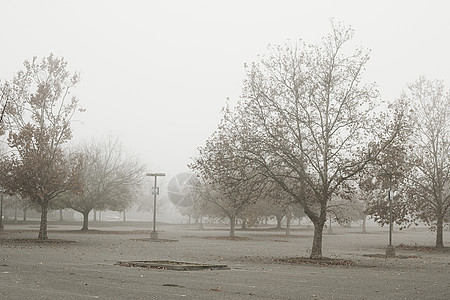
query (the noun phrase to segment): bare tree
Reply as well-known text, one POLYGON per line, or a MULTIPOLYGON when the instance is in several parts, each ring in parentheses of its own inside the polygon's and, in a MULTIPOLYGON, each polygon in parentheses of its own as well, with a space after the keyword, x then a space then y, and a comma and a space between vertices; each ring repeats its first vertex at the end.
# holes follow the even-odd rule
POLYGON ((73 209, 83 214, 83 225, 82 230, 88 230, 88 219, 89 213, 94 209, 99 211, 108 209, 118 211, 123 211, 130 206, 140 192, 144 172, 144 168, 136 158, 125 156, 124 149, 117 139, 110 139, 100 142, 93 141, 83 146, 81 151, 83 154, 83 166, 81 175, 82 191, 78 193, 70 193, 63 195, 62 200, 65 206, 73 209))
POLYGON ((205 146, 200 148, 199 155, 190 166, 190 167, 203 182, 197 185, 196 191, 198 198, 204 201, 202 210, 205 210, 205 204, 214 204, 224 216, 228 217, 230 221, 230 236, 235 237, 235 223, 236 219, 250 204, 263 196, 265 186, 267 182, 261 175, 255 165, 238 158, 234 150, 238 141, 234 135, 226 127, 221 126, 227 123, 223 123, 207 141, 205 146))
POLYGON ((322 258, 322 234, 330 201, 334 196, 352 192, 352 185, 347 183, 394 140, 400 128, 401 123, 380 112, 376 109, 377 91, 374 85, 361 84, 362 74, 370 55, 364 49, 356 48, 348 55, 346 49, 353 36, 353 30, 342 26, 334 26, 332 32, 318 45, 308 46, 301 44, 271 47, 267 56, 263 57, 259 63, 254 63, 250 66, 244 86, 242 98, 234 112, 227 117, 229 130, 234 132, 239 139, 237 155, 240 159, 258 164, 265 174, 300 204, 314 225, 314 233, 311 258, 322 258))
POLYGON ((415 118, 415 126, 410 138, 410 149, 407 162, 413 167, 407 176, 410 199, 409 203, 411 208, 419 218, 433 226, 436 230, 436 247, 444 247, 443 236, 443 228, 444 222, 449 222, 448 213, 450 205, 450 92, 446 91, 442 81, 429 81, 424 76, 409 86, 409 91, 403 95, 405 100, 411 103, 415 118))
POLYGON ((78 73, 71 74, 66 70, 67 62, 62 58, 57 58, 51 54, 39 63, 36 57, 29 61, 24 62, 25 70, 18 71, 11 83, 12 98, 7 107, 4 121, 6 129, 9 131, 8 144, 14 150, 10 157, 4 156, 2 161, 3 165, 1 169, 2 184, 8 191, 19 194, 24 198, 39 204, 41 211, 41 221, 38 239, 47 239, 47 214, 50 204, 60 194, 68 190, 78 191, 79 187, 78 175, 81 164, 80 157, 76 154, 70 154, 63 148, 64 144, 72 138, 70 122, 77 109, 78 100, 74 97, 70 97, 71 90, 79 81, 78 73))

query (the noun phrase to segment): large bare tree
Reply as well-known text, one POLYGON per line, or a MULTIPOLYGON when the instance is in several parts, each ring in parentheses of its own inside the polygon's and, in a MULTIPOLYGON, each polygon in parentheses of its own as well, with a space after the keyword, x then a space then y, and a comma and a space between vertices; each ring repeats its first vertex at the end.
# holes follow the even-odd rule
POLYGON ((338 25, 323 39, 321 44, 308 46, 301 43, 270 47, 267 55, 263 56, 260 61, 249 65, 242 96, 235 111, 227 117, 228 126, 239 138, 237 156, 245 160, 258 164, 264 171, 265 175, 275 182, 302 206, 306 214, 314 224, 314 231, 311 258, 322 258, 322 235, 330 200, 337 195, 343 198, 352 190, 351 179, 357 174, 387 146, 394 140, 400 128, 400 122, 392 120, 391 116, 401 116, 401 114, 384 114, 376 106, 379 96, 374 84, 362 84, 362 74, 370 56, 366 50, 352 46, 353 29, 338 25))

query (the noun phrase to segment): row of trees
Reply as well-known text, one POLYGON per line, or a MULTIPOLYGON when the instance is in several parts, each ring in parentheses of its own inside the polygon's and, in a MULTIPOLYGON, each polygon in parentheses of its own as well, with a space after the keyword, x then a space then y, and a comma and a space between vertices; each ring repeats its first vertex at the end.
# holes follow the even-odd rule
POLYGON ((356 203, 364 208, 360 211, 376 216, 382 223, 387 220, 384 199, 389 182, 396 185, 397 220, 400 224, 419 219, 435 225, 437 229, 436 246, 443 246, 442 233, 443 222, 447 220, 450 203, 449 153, 448 149, 450 129, 448 119, 450 104, 449 93, 444 91, 442 81, 431 82, 422 77, 397 100, 389 104, 381 101, 375 85, 362 83, 362 76, 369 58, 369 51, 352 45, 353 29, 340 25, 333 25, 333 31, 315 46, 301 43, 269 47, 268 53, 248 67, 241 98, 234 106, 227 104, 219 127, 199 150, 199 155, 190 166, 202 181, 197 194, 205 201, 226 209, 231 220, 248 205, 269 198, 284 203, 300 205, 314 225, 314 231, 311 258, 322 258, 322 234, 327 215, 344 211, 345 207, 356 203))
POLYGON ((87 216, 92 209, 102 210, 109 208, 122 210, 129 206, 139 190, 143 169, 137 159, 124 157, 122 148, 117 140, 100 141, 75 147, 69 143, 72 138, 71 122, 74 115, 84 110, 79 108, 78 99, 70 94, 79 81, 78 72, 70 73, 67 69, 67 62, 62 58, 55 57, 51 54, 39 62, 36 57, 29 61, 24 62, 25 69, 18 71, 12 80, 0 82, 0 89, 2 104, 1 125, 2 133, 7 134, 6 141, 9 151, 5 148, 0 159, 0 184, 3 192, 16 195, 38 207, 42 214, 38 239, 47 239, 47 214, 50 209, 72 208, 84 215, 83 229, 87 229, 87 216))

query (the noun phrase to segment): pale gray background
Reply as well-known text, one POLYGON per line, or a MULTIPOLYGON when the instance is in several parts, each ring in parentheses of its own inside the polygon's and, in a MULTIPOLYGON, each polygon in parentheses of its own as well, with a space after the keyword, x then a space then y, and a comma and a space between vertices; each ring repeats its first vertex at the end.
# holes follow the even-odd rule
POLYGON ((367 67, 366 81, 377 81, 384 101, 397 98, 407 83, 415 80, 422 74, 431 79, 443 79, 449 88, 450 82, 450 26, 448 1, 265 1, 258 0, 250 1, 120 1, 2 0, 0 26, 1 31, 0 80, 8 79, 22 67, 22 62, 35 56, 42 58, 52 52, 57 56, 64 56, 69 63, 69 69, 80 71, 82 80, 75 92, 87 112, 76 116, 74 124, 76 141, 96 136, 118 135, 125 145, 140 156, 150 171, 166 172, 170 176, 188 170, 186 165, 216 127, 220 118, 220 111, 227 97, 237 101, 245 74, 243 65, 257 59, 257 55, 265 52, 267 45, 302 39, 308 43, 316 43, 331 30, 331 18, 352 26, 356 31, 355 42, 373 50, 372 57, 367 67))

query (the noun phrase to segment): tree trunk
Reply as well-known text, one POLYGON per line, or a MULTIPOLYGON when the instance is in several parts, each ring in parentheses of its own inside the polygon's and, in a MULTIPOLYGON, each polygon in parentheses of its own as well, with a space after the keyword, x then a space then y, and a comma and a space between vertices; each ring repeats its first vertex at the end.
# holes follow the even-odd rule
POLYGON ((317 222, 313 222, 314 226, 314 232, 312 248, 310 258, 315 259, 321 259, 322 257, 322 247, 323 233, 323 229, 326 219, 322 219, 324 220, 318 220, 317 222))
POLYGON ((436 248, 442 248, 444 247, 443 238, 443 217, 439 216, 438 215, 436 227, 436 248))
POLYGON ((199 219, 199 228, 200 230, 204 230, 203 223, 203 217, 200 216, 199 219))
POLYGON ((97 221, 97 212, 95 209, 94 212, 93 221, 97 221))
POLYGON ((236 222, 235 222, 236 220, 234 216, 232 217, 230 217, 230 237, 235 237, 235 228, 236 222))
POLYGON ((83 212, 83 225, 81 229, 82 231, 86 231, 88 230, 89 212, 83 212))
POLYGON ((126 212, 127 211, 123 210, 123 222, 126 222, 126 212))
POLYGON ((275 216, 276 218, 277 224, 276 229, 280 229, 282 228, 281 223, 284 216, 282 214, 281 216, 277 215, 275 216))
POLYGON ((332 220, 330 216, 329 223, 328 234, 332 234, 333 233, 332 226, 332 220))
POLYGON ((291 218, 291 214, 289 213, 285 216, 287 217, 286 224, 286 235, 289 236, 290 236, 290 228, 291 218))
POLYGON ((61 210, 63 209, 59 210, 60 216, 60 223, 63 223, 63 210, 61 210))
POLYGON ((247 229, 247 223, 245 219, 242 219, 242 222, 241 229, 247 229))
POLYGON ((0 194, 0 230, 1 232, 4 228, 3 221, 3 205, 4 195, 2 194, 0 194))
POLYGON ((362 232, 363 234, 367 233, 366 226, 366 221, 367 217, 365 214, 362 219, 362 232))
POLYGON ((39 233, 38 238, 40 240, 46 240, 48 239, 47 230, 47 220, 48 204, 46 203, 41 205, 41 216, 39 233))
POLYGON ((26 221, 27 219, 27 208, 25 208, 27 207, 23 208, 23 221, 26 221))

